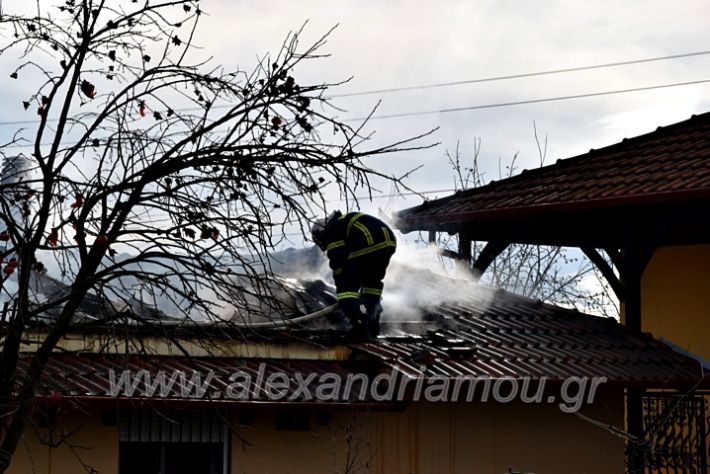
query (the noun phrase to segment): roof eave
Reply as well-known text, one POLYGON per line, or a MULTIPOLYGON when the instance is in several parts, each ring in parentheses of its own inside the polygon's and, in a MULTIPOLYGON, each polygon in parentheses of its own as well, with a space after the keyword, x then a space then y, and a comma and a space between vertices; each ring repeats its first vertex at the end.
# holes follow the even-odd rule
POLYGON ((572 211, 610 209, 617 212, 619 207, 631 207, 664 203, 683 203, 696 200, 710 199, 710 188, 688 190, 681 192, 669 192, 657 193, 641 196, 623 196, 548 204, 541 204, 491 209, 485 209, 462 212, 447 212, 436 217, 415 215, 418 210, 431 207, 435 202, 428 203, 401 211, 397 214, 396 227, 404 233, 433 230, 456 231, 461 227, 476 221, 526 217, 531 216, 563 214, 572 211))

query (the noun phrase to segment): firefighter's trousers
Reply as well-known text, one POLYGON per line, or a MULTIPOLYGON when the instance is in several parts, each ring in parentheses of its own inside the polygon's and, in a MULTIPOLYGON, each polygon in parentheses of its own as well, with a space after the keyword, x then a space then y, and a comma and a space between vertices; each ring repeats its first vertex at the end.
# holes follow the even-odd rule
POLYGON ((383 282, 388 264, 395 249, 391 246, 365 255, 348 260, 340 274, 334 277, 340 306, 345 315, 353 322, 357 320, 362 320, 364 316, 360 308, 361 304, 365 306, 366 314, 372 314, 379 304, 384 286, 383 282))

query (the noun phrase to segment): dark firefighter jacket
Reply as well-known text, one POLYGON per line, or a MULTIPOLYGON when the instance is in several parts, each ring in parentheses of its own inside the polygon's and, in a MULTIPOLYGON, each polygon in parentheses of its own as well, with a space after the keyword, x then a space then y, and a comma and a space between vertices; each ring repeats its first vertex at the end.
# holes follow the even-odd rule
POLYGON ((339 276, 348 260, 369 255, 382 250, 393 252, 396 246, 396 241, 392 230, 382 221, 372 216, 361 213, 351 212, 328 222, 325 227, 322 249, 327 252, 330 266, 334 276, 339 276))

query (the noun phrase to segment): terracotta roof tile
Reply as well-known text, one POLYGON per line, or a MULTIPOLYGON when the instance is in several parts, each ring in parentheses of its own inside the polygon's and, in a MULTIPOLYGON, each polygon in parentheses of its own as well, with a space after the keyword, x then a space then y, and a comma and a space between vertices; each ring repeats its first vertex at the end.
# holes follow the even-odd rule
POLYGON ((603 148, 541 168, 524 172, 520 175, 422 204, 399 212, 399 227, 404 231, 415 230, 428 223, 450 223, 463 222, 481 216, 502 215, 514 209, 518 215, 544 208, 547 212, 560 208, 601 208, 618 204, 625 201, 636 203, 649 201, 682 199, 690 193, 695 196, 710 197, 710 112, 666 127, 660 127, 654 132, 624 140, 616 144, 603 148))
MULTIPOLYGON (((256 378, 261 363, 265 364, 267 373, 282 372, 290 375, 359 372, 368 368, 378 373, 391 367, 412 375, 457 377, 466 376, 545 378, 558 381, 575 376, 605 376, 610 384, 625 387, 631 386, 685 389, 704 379, 703 386, 710 387, 710 378, 702 373, 699 362, 675 351, 650 335, 632 333, 614 320, 592 316, 550 305, 485 286, 463 284, 434 275, 426 278, 409 272, 401 276, 412 280, 402 283, 416 289, 417 284, 438 285, 451 296, 451 301, 421 309, 421 320, 404 323, 382 321, 383 336, 370 343, 352 345, 352 359, 347 361, 323 360, 317 361, 204 357, 192 359, 166 356, 90 354, 57 354, 52 357, 40 387, 39 396, 47 397, 58 394, 70 397, 109 397, 109 371, 129 369, 135 372, 144 369, 154 376, 160 371, 180 370, 190 372, 195 369, 205 372, 211 370, 220 375, 213 383, 212 389, 224 391, 229 375, 238 370, 246 371, 256 378)), ((263 387, 251 400, 268 401, 263 387)), ((26 370, 28 359, 20 363, 20 373, 26 370)), ((181 399, 180 393, 173 393, 170 399, 181 399)))

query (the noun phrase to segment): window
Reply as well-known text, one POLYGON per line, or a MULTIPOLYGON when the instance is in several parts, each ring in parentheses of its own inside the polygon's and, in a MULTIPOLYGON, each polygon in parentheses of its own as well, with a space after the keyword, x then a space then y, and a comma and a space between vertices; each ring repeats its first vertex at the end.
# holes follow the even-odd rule
POLYGON ((120 420, 119 474, 226 474, 228 465, 228 439, 226 426, 218 414, 193 411, 164 411, 152 410, 123 412, 119 414, 120 420))

